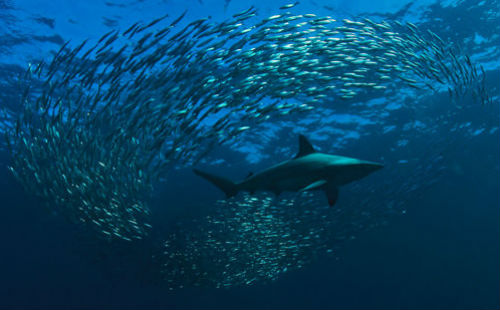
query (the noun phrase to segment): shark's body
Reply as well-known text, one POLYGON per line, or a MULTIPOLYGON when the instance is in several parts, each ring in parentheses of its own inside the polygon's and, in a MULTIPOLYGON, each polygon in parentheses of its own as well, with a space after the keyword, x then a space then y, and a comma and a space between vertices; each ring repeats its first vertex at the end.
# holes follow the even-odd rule
POLYGON ((243 181, 236 183, 222 177, 217 176, 195 169, 194 172, 198 175, 208 180, 223 191, 224 191, 227 197, 235 196, 239 191, 247 191, 252 193, 256 191, 270 191, 278 195, 282 192, 287 191, 299 192, 313 190, 321 190, 325 191, 330 206, 334 205, 338 197, 338 187, 356 180, 360 179, 377 170, 383 167, 382 164, 346 157, 326 154, 317 152, 302 134, 299 137, 299 151, 295 158, 275 165, 260 172, 249 176, 243 181))

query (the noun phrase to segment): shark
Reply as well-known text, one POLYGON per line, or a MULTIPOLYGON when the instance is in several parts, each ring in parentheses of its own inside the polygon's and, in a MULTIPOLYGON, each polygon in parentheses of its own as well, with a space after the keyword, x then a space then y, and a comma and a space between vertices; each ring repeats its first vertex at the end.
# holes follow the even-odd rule
POLYGON ((330 207, 336 204, 339 193, 339 187, 365 177, 383 167, 383 165, 379 163, 342 156, 327 154, 316 151, 312 145, 304 135, 299 135, 299 150, 295 157, 272 166, 255 174, 251 173, 243 180, 239 182, 234 182, 226 178, 193 168, 193 173, 207 180, 224 192, 227 198, 233 197, 241 191, 245 191, 252 194, 257 191, 267 191, 278 195, 286 191, 296 192, 313 191, 324 191, 330 207))

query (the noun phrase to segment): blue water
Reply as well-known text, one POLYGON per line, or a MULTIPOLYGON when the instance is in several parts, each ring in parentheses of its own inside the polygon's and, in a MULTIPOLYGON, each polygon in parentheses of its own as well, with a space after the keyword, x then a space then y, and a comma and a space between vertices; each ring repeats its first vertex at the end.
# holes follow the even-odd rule
MULTIPOLYGON (((256 171, 293 156, 296 151, 296 133, 305 133, 323 151, 384 162, 391 173, 376 175, 362 183, 368 188, 372 182, 387 182, 387 191, 371 193, 369 198, 384 206, 393 200, 401 203, 397 210, 375 214, 367 220, 363 229, 351 229, 352 240, 340 242, 334 255, 318 254, 313 261, 298 269, 283 273, 274 281, 224 289, 205 287, 168 290, 160 278, 153 257, 159 253, 149 240, 161 240, 174 229, 175 223, 209 214, 217 207, 214 202, 225 197, 215 189, 194 175, 189 166, 173 168, 155 190, 151 203, 155 230, 152 238, 132 245, 102 240, 47 208, 47 204, 24 190, 7 169, 10 158, 3 141, 0 150, 0 195, 1 205, 0 230, 0 307, 5 308, 244 308, 333 308, 366 309, 395 308, 498 309, 500 305, 500 146, 499 116, 500 74, 500 9, 498 1, 452 1, 442 2, 424 1, 410 7, 406 1, 344 1, 302 0, 298 10, 333 16, 337 19, 363 17, 410 21, 425 29, 430 29, 446 40, 457 43, 479 63, 484 65, 493 102, 485 106, 465 97, 458 103, 451 103, 447 93, 389 94, 382 102, 394 101, 391 111, 389 105, 374 111, 378 101, 362 102, 351 109, 346 105, 335 117, 311 113, 304 119, 299 116, 277 121, 244 136, 232 145, 215 149, 205 167, 216 167, 219 174, 238 180, 251 170, 256 171), (383 180, 384 176, 399 175, 405 180, 383 180), (365 105, 371 107, 367 113, 356 115, 365 105), (400 189, 401 181, 416 189, 400 189), (413 127, 405 129, 410 120, 413 127)), ((0 105, 16 112, 18 108, 15 77, 31 62, 49 58, 66 39, 76 43, 88 38, 95 40, 111 29, 124 29, 139 20, 148 21, 168 13, 173 18, 188 9, 187 19, 194 20, 209 15, 215 20, 223 20, 253 4, 263 17, 275 14, 277 8, 288 1, 195 0, 121 1, 0 1, 0 105)), ((341 193, 337 207, 341 208, 357 198, 355 188, 341 193)), ((195 231, 197 225, 183 227, 195 231)))

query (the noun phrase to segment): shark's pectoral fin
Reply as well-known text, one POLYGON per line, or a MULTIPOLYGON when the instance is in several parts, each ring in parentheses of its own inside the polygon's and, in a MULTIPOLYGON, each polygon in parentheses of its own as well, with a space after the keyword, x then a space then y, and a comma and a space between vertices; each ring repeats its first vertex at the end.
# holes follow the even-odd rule
POLYGON ((327 185, 324 189, 328 200, 329 206, 332 207, 336 202, 338 198, 339 191, 338 187, 331 185, 332 186, 327 185))
POLYGON ((327 183, 327 181, 325 180, 318 180, 299 190, 299 192, 309 191, 310 190, 315 190, 319 189, 327 183))

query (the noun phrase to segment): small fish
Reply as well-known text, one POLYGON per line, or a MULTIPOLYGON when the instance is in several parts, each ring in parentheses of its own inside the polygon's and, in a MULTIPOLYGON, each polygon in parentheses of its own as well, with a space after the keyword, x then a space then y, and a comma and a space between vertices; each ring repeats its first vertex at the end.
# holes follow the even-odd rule
POLYGON ((299 3, 297 0, 296 2, 284 5, 279 8, 279 9, 283 10, 292 8, 298 5, 299 3))

